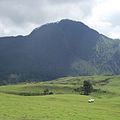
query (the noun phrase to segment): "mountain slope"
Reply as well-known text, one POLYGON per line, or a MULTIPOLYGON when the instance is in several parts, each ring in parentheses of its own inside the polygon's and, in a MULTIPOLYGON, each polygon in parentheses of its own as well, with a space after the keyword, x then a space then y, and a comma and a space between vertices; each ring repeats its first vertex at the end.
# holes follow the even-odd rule
POLYGON ((104 36, 100 34, 96 31, 83 24, 83 23, 70 20, 61 20, 60 22, 47 24, 33 30, 30 35, 26 36, 8 37, 4 37, 0 38, 0 75, 1 83, 18 82, 28 80, 35 81, 52 79, 64 76, 73 75, 83 75, 104 74, 120 74, 120 62, 118 58, 120 58, 120 47, 119 49, 120 44, 119 40, 113 40, 104 36))

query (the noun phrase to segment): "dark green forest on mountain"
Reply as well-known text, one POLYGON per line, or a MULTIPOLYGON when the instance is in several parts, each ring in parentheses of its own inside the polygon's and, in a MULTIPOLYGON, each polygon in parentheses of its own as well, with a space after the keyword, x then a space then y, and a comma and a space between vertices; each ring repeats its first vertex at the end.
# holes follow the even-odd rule
POLYGON ((90 75, 100 75, 98 74, 107 75, 115 75, 120 74, 120 41, 116 39, 111 39, 105 36, 90 28, 83 23, 65 19, 59 22, 46 24, 40 27, 33 30, 30 34, 26 36, 6 37, 1 37, 0 40, 0 84, 4 84, 21 82, 28 81, 38 81, 49 80, 65 76, 69 76, 90 75))

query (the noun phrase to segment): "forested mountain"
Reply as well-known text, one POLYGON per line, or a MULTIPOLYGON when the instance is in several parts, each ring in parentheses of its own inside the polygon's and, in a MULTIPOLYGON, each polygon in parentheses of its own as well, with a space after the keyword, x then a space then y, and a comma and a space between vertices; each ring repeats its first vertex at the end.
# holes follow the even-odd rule
POLYGON ((1 37, 0 40, 0 78, 1 84, 12 83, 30 80, 31 81, 49 80, 60 77, 72 75, 72 76, 83 75, 106 74, 120 74, 120 41, 111 39, 105 36, 90 28, 83 23, 65 19, 58 22, 46 24, 40 27, 33 30, 30 34, 26 36, 8 37, 1 37))

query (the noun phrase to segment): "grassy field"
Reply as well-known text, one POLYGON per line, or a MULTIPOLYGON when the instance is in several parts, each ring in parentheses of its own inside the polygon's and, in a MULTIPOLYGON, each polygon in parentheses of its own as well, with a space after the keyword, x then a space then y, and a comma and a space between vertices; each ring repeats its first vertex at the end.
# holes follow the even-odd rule
POLYGON ((6 93, 18 95, 38 95, 44 91, 45 89, 49 89, 51 91, 55 94, 79 94, 75 92, 74 89, 79 87, 82 86, 84 80, 90 80, 93 85, 94 88, 96 89, 100 89, 100 91, 99 92, 95 92, 91 94, 92 96, 97 97, 107 96, 106 97, 120 96, 120 76, 82 76, 80 77, 67 77, 61 78, 54 80, 45 82, 31 83, 24 83, 16 85, 12 85, 2 86, 0 88, 0 92, 2 93, 6 93))
POLYGON ((51 81, 38 83, 30 83, 15 85, 1 86, 0 89, 0 120, 120 120, 120 76, 91 76, 83 77, 85 76, 81 77, 66 77, 51 81), (98 88, 102 91, 106 91, 104 92, 97 92, 93 93, 89 96, 80 95, 77 93, 75 93, 74 88, 81 86, 84 80, 89 80, 94 84, 94 88, 98 88), (39 96, 39 93, 43 92, 46 88, 55 93, 53 95, 39 96), (36 96, 25 96, 21 96, 21 93, 29 93, 29 95, 32 95, 34 92, 36 96), (92 98, 91 97, 95 99, 95 103, 88 103, 88 99, 92 98))
POLYGON ((64 95, 60 95, 42 96, 18 96, 14 95, 0 94, 0 120, 79 120, 77 119, 86 120, 120 120, 120 97, 118 97, 110 99, 103 98, 101 99, 96 98, 94 103, 91 104, 86 101, 90 98, 88 96, 74 95, 73 94, 67 95, 69 94, 64 95))

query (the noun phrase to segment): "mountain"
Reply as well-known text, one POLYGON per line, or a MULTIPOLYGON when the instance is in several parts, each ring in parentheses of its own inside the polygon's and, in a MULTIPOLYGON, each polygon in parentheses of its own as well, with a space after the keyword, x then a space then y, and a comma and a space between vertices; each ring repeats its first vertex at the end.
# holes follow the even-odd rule
POLYGON ((120 41, 116 39, 116 40, 111 39, 105 36, 90 28, 83 23, 66 19, 64 19, 58 22, 46 24, 40 27, 33 30, 30 34, 26 36, 8 37, 1 37, 0 40, 0 78, 1 84, 20 82, 31 80, 29 81, 35 81, 48 80, 60 77, 72 75, 71 76, 83 75, 106 74, 120 74, 120 41))

